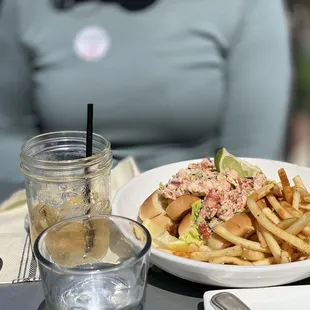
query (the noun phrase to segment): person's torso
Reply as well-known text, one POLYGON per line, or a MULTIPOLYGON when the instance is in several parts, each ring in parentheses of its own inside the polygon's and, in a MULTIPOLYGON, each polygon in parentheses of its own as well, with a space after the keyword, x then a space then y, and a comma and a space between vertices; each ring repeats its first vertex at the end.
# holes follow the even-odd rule
POLYGON ((114 148, 131 148, 135 145, 168 145, 172 144, 187 145, 207 141, 215 136, 219 126, 225 98, 226 78, 225 70, 226 58, 240 22, 244 6, 244 0, 159 0, 147 8, 139 11, 129 11, 116 3, 94 2, 80 4, 68 11, 59 11, 52 7, 50 0, 21 0, 22 36, 22 44, 29 49, 33 57, 33 78, 35 93, 35 110, 39 117, 43 131, 66 130, 85 130, 87 103, 94 103, 94 130, 104 135, 112 141, 114 148))

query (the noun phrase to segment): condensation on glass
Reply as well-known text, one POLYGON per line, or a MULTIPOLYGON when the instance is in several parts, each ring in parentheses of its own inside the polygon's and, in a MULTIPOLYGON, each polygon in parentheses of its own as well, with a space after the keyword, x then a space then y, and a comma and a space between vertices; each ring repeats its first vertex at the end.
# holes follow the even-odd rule
POLYGON ((85 159, 86 147, 86 132, 66 131, 68 132, 59 132, 49 133, 37 136, 29 140, 22 146, 21 153, 21 170, 25 177, 25 184, 30 222, 30 226, 31 240, 33 244, 37 236, 46 228, 62 220, 87 214, 99 215, 104 214, 111 214, 110 191, 110 179, 112 164, 112 155, 110 143, 106 138, 96 134, 93 135, 93 155, 85 159))

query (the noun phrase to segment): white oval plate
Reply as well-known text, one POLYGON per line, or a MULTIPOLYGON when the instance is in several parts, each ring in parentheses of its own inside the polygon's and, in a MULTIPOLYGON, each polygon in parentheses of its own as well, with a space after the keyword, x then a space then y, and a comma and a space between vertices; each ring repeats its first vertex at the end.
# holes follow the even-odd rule
POLYGON ((245 303, 251 310, 281 310, 304 309, 310 309, 310 302, 309 295, 310 285, 306 285, 302 286, 298 286, 276 287, 271 288, 249 289, 237 289, 225 290, 209 291, 204 294, 204 310, 215 310, 211 304, 211 299, 215 294, 225 292, 231 293, 238 297, 241 301, 245 303))
MULTIPOLYGON (((181 278, 199 283, 211 285, 230 287, 259 287, 280 285, 294 282, 306 278, 310 276, 310 260, 279 265, 267 266, 240 266, 209 264, 209 263, 195 261, 179 257, 154 249, 151 250, 151 260, 153 264, 170 273, 181 278)), ((136 220, 138 219, 138 209, 143 202, 158 186, 160 182, 166 183, 179 169, 186 167, 189 163, 200 161, 200 159, 188 161, 180 162, 153 169, 143 173, 130 181, 117 192, 113 201, 112 206, 113 214, 127 217, 136 220)), ((246 158, 246 160, 260 167, 268 178, 279 181, 277 170, 284 167, 290 180, 297 175, 300 175, 306 186, 310 189, 310 168, 301 167, 291 164, 282 162, 259 159, 250 159, 246 158)))

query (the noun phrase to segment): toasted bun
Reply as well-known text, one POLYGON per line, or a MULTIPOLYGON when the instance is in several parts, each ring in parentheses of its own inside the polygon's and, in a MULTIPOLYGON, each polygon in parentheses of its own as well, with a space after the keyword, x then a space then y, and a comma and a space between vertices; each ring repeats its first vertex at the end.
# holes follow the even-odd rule
POLYGON ((178 230, 179 235, 185 234, 186 233, 190 230, 191 224, 191 212, 187 214, 182 220, 179 225, 178 230))
POLYGON ((164 210, 164 206, 162 201, 158 192, 158 190, 157 190, 151 194, 143 203, 140 207, 139 210, 139 216, 142 221, 146 219, 151 219, 165 211, 164 210))
POLYGON ((178 237, 178 223, 175 222, 164 212, 160 214, 151 219, 147 219, 143 221, 143 225, 148 229, 152 236, 163 233, 168 232, 171 236, 178 237))
POLYGON ((170 216, 169 217, 175 221, 178 221, 182 219, 187 213, 191 211, 193 203, 200 199, 199 197, 192 195, 184 195, 179 197, 170 203, 166 209, 166 213, 170 216))
MULTIPOLYGON (((254 218, 250 215, 244 213, 240 213, 235 215, 221 226, 225 227, 225 228, 230 232, 236 236, 244 238, 248 238, 249 237, 253 234, 255 230, 254 223, 254 218)), ((213 250, 223 249, 224 248, 230 245, 230 243, 225 240, 221 237, 215 234, 212 234, 208 240, 208 246, 213 250)))
POLYGON ((169 231, 170 227, 174 225, 175 224, 169 216, 164 212, 151 219, 152 224, 153 224, 159 228, 160 230, 165 231, 169 231))

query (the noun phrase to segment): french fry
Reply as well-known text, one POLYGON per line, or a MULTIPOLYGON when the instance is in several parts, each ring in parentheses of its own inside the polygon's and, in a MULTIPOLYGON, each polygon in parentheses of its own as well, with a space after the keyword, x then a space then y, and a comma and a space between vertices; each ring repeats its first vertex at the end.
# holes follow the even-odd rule
POLYGON ((260 243, 263 248, 266 248, 267 246, 267 244, 264 238, 260 229, 260 226, 256 220, 254 226, 255 224, 255 227, 257 236, 260 243))
POLYGON ((281 187, 277 184, 275 184, 273 188, 271 188, 270 192, 275 196, 280 198, 283 197, 283 192, 281 187))
POLYGON ((310 236, 310 224, 309 224, 302 230, 301 234, 305 235, 308 239, 310 236))
POLYGON ((265 208, 261 210, 264 212, 264 213, 269 219, 270 220, 275 224, 281 223, 280 222, 280 220, 275 213, 272 212, 271 209, 267 208, 265 208))
POLYGON ((260 225, 260 229, 265 240, 269 249, 271 250, 272 254, 274 257, 276 262, 279 263, 281 262, 281 249, 279 245, 275 239, 270 232, 265 229, 266 228, 260 225))
POLYGON ((310 204, 304 205, 306 204, 301 204, 299 205, 299 209, 300 209, 304 211, 310 211, 310 204))
POLYGON ((286 201, 290 203, 292 203, 293 197, 293 191, 290 185, 290 183, 288 179, 287 175, 284 169, 282 168, 278 170, 278 174, 281 182, 282 183, 283 193, 286 201))
POLYGON ((286 219, 292 218, 292 215, 285 209, 282 206, 275 197, 276 196, 271 195, 267 195, 266 197, 273 209, 274 209, 281 219, 285 220, 286 219))
POLYGON ((257 220, 262 227, 263 225, 263 227, 274 235, 291 244, 302 252, 305 253, 310 254, 310 245, 304 241, 295 236, 288 233, 284 230, 281 229, 271 222, 260 209, 252 198, 251 196, 247 199, 247 203, 250 210, 253 215, 257 220))
POLYGON ((240 245, 245 248, 255 251, 258 251, 266 253, 270 253, 270 250, 267 248, 263 248, 260 244, 260 243, 252 241, 239 237, 236 236, 229 232, 227 229, 220 225, 218 225, 214 228, 214 232, 226 240, 236 245, 240 245))
POLYGON ((295 218, 291 218, 281 221, 278 225, 277 223, 277 227, 281 228, 281 229, 285 230, 295 223, 298 220, 295 218))
POLYGON ((307 241, 308 240, 307 237, 308 236, 306 236, 301 233, 296 236, 302 240, 307 241))
POLYGON ((299 192, 303 201, 304 197, 308 197, 309 195, 309 193, 307 191, 300 187, 295 187, 297 186, 293 187, 293 190, 295 190, 299 192))
POLYGON ((258 261, 266 258, 270 256, 271 255, 266 253, 255 251, 249 250, 244 248, 242 253, 241 258, 242 258, 249 261, 258 261))
POLYGON ((287 252, 282 250, 281 252, 280 263, 283 264, 291 262, 291 258, 287 252))
POLYGON ((304 255, 300 252, 294 252, 292 255, 292 262, 297 261, 304 255))
POLYGON ((210 263, 217 264, 230 264, 242 266, 251 266, 253 265, 251 262, 241 259, 237 257, 221 256, 223 257, 218 257, 210 260, 210 263))
POLYGON ((261 199, 257 201, 258 206, 263 210, 263 209, 268 207, 266 202, 265 199, 261 199))
POLYGON ((298 210, 297 210, 290 205, 289 203, 285 201, 281 201, 280 203, 282 207, 294 217, 296 218, 300 218, 302 216, 302 212, 298 210))
POLYGON ((307 192, 307 190, 300 176, 297 176, 293 178, 293 181, 295 186, 300 188, 307 192))
MULTIPOLYGON (((296 218, 298 218, 300 219, 303 214, 301 211, 297 210, 294 209, 291 205, 286 202, 282 201, 281 204, 282 206, 296 218)), ((303 232, 305 235, 310 237, 310 227, 306 225, 307 226, 303 228, 303 232)))
POLYGON ((252 265, 259 266, 264 266, 273 264, 275 261, 274 257, 272 256, 258 261, 252 262, 252 265))
MULTIPOLYGON (((309 203, 310 201, 310 195, 308 196, 303 197, 304 202, 309 203)), ((299 192, 299 194, 300 194, 300 193, 299 192)))
POLYGON ((274 184, 270 183, 266 185, 257 191, 252 194, 253 195, 253 199, 256 201, 257 201, 263 198, 269 193, 270 193, 270 191, 274 186, 274 184))
POLYGON ((288 253, 288 254, 290 258, 291 261, 294 257, 295 252, 293 247, 287 242, 283 242, 282 246, 282 250, 288 253))
POLYGON ((310 237, 310 226, 309 225, 307 226, 302 230, 302 234, 306 236, 306 237, 310 237))
POLYGON ((296 190, 295 190, 293 194, 293 198, 292 207, 296 209, 297 210, 299 210, 299 207, 301 199, 300 193, 296 190))
MULTIPOLYGON (((242 255, 243 251, 242 247, 240 245, 236 245, 231 247, 219 250, 215 250, 206 252, 196 252, 188 253, 190 258, 194 260, 201 261, 208 261, 211 259, 218 257, 222 257, 227 256, 231 257, 235 256, 236 257, 242 255)), ((177 252, 175 255, 179 256, 177 252)))
POLYGON ((306 226, 310 223, 310 212, 306 212, 308 213, 303 214, 296 222, 286 229, 286 233, 287 232, 293 235, 297 235, 302 231, 304 230, 306 226))

